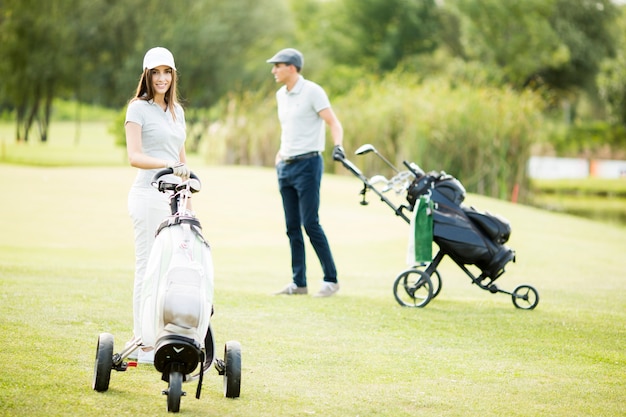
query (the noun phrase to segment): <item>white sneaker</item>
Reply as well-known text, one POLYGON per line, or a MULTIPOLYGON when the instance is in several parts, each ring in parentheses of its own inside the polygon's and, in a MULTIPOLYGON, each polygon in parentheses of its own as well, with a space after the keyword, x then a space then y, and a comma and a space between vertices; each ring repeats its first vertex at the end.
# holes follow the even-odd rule
POLYGON ((154 364, 154 358, 155 350, 153 349, 147 352, 142 349, 138 349, 138 363, 143 364, 154 364))
POLYGON ((328 297, 333 295, 338 291, 340 287, 338 283, 326 282, 327 281, 323 282, 322 286, 319 292, 314 295, 316 297, 328 297))
POLYGON ((273 294, 276 295, 306 295, 308 291, 306 287, 299 287, 294 283, 292 283, 288 285, 283 289, 273 294))

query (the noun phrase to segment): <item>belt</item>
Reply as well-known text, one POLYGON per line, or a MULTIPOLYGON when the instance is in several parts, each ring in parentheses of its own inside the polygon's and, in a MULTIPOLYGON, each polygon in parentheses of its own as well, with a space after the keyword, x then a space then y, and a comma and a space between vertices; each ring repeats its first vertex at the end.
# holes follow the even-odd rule
POLYGON ((290 157, 284 158, 283 160, 286 164, 290 164, 298 161, 315 157, 320 155, 320 151, 312 151, 314 152, 310 152, 290 157))

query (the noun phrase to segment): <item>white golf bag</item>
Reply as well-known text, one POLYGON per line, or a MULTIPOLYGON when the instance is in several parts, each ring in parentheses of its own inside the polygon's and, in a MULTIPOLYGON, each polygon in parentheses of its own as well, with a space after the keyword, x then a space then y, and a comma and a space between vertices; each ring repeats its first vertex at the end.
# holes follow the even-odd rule
POLYGON ((167 408, 169 412, 179 412, 181 397, 186 394, 182 389, 182 383, 197 380, 196 399, 200 398, 204 372, 212 366, 224 377, 224 396, 230 398, 240 397, 241 383, 241 344, 235 340, 227 341, 224 348, 224 359, 215 358, 215 346, 210 321, 213 311, 214 272, 210 249, 201 232, 200 222, 187 208, 191 194, 200 191, 200 181, 193 173, 184 181, 172 175, 173 169, 167 168, 156 173, 151 184, 161 192, 170 193, 170 205, 171 213, 158 228, 155 241, 149 257, 145 280, 142 289, 142 327, 140 336, 136 337, 119 353, 114 353, 114 339, 111 333, 101 333, 98 338, 92 388, 100 393, 108 390, 112 370, 124 372, 132 365, 124 359, 137 349, 154 350, 154 366, 168 384, 168 389, 161 392, 167 396, 167 408))
POLYGON ((170 190, 174 192, 171 203, 172 213, 160 226, 149 258, 142 293, 142 331, 141 338, 144 350, 155 348, 154 366, 157 370, 167 375, 172 365, 185 375, 191 374, 199 363, 204 363, 207 355, 212 361, 214 348, 209 326, 212 313, 214 284, 213 263, 209 246, 202 235, 200 222, 186 210, 187 200, 193 188, 178 186, 172 182, 171 176, 166 176, 156 184, 160 191, 170 190), (212 346, 205 346, 207 340, 212 346))

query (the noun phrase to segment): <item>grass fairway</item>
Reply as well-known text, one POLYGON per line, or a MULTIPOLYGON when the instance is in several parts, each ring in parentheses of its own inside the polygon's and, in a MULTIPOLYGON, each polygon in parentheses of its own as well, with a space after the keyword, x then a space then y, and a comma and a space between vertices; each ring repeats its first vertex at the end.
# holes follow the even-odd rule
MULTIPOLYGON (((471 195, 465 203, 508 217, 514 229, 509 243, 517 252, 517 263, 510 264, 498 283, 509 291, 524 282, 537 287, 542 300, 534 311, 515 310, 509 296, 481 291, 449 259, 442 263, 443 290, 425 309, 400 308, 390 291, 395 277, 403 269, 409 227, 373 196, 368 207, 358 205, 360 185, 354 177, 326 175, 323 182, 321 219, 335 253, 342 289, 336 297, 321 300, 309 296, 275 297, 268 295, 289 282, 289 253, 273 170, 260 168, 192 166, 203 181, 204 191, 194 197, 194 207, 212 247, 216 273, 216 313, 212 320, 220 358, 225 341, 235 339, 242 343, 243 372, 241 397, 235 400, 223 399, 222 380, 212 368, 206 376, 201 400, 194 399, 195 383, 182 386, 189 393, 181 401, 181 416, 464 416, 617 416, 626 414, 626 284, 624 268, 626 228, 618 227, 471 195)), ((166 415, 165 383, 150 365, 112 374, 109 392, 97 394, 91 387, 96 342, 99 332, 113 333, 117 348, 130 338, 133 253, 131 225, 126 213, 126 194, 135 172, 127 167, 40 168, 0 165, 0 188, 3 192, 0 220, 0 416, 83 416, 166 415)), ((309 247, 309 277, 311 293, 318 289, 321 272, 309 247)))

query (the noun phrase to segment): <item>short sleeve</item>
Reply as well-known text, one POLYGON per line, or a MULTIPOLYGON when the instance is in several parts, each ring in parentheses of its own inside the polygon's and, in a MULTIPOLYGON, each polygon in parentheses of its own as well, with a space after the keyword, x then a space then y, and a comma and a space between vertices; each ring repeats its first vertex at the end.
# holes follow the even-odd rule
POLYGON ((141 105, 142 103, 138 100, 130 102, 127 108, 125 120, 125 124, 129 122, 137 123, 138 125, 143 126, 144 122, 143 112, 141 110, 141 105))
POLYGON ((323 88, 317 84, 311 83, 313 87, 312 101, 313 107, 316 113, 318 113, 323 110, 331 107, 329 98, 323 88))

